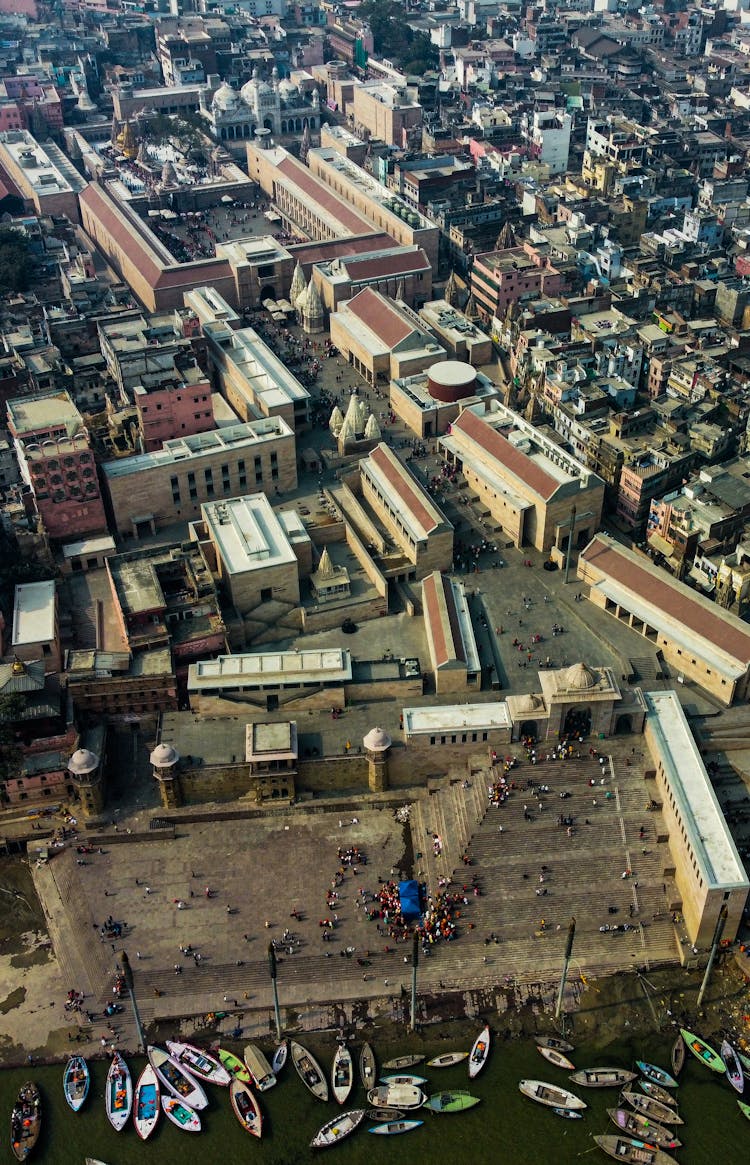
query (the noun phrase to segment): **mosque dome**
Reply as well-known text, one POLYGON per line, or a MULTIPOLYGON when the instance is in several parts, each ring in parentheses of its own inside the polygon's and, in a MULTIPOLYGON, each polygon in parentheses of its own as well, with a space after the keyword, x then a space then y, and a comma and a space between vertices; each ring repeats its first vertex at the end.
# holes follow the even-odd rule
POLYGON ((519 697, 517 707, 520 712, 529 713, 537 712, 542 706, 542 699, 537 695, 529 693, 519 697))
POLYGON ((363 744, 366 750, 372 752, 384 752, 392 745, 392 738, 382 729, 375 726, 363 739, 363 744))
POLYGON ((579 662, 570 666, 566 671, 565 676, 566 687, 571 690, 589 690, 593 688, 597 685, 598 679, 596 675, 590 667, 583 662, 579 662))
POLYGON ((232 86, 225 81, 215 93, 212 102, 212 109, 222 111, 229 111, 235 109, 239 102, 239 96, 232 86))
POLYGON ((278 89, 281 99, 286 102, 291 102, 296 101, 299 97, 299 91, 297 86, 289 79, 282 79, 279 84, 278 89))
POLYGON ((150 763, 155 767, 159 768, 170 767, 177 763, 179 759, 179 754, 173 746, 163 742, 156 746, 150 755, 150 763))
POLYGON ((90 750, 86 748, 80 748, 71 755, 67 767, 69 772, 75 776, 81 776, 89 774, 96 770, 99 764, 99 758, 90 750))

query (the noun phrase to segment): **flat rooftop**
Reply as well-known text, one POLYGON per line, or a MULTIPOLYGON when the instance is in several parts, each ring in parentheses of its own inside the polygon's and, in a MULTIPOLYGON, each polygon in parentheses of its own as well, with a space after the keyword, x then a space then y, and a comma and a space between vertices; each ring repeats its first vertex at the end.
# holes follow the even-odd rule
POLYGON ((275 416, 258 420, 227 426, 221 429, 166 441, 161 450, 104 463, 102 469, 108 478, 116 478, 146 471, 159 466, 218 453, 222 450, 245 445, 250 446, 260 442, 293 435, 292 431, 283 418, 275 416))
POLYGON ((231 686, 248 688, 295 686, 302 684, 337 683, 351 680, 352 670, 351 656, 348 650, 331 648, 327 649, 280 652, 262 652, 220 656, 212 660, 200 661, 189 668, 188 691, 219 691, 231 686))
POLYGON ((15 589, 13 623, 12 646, 17 647, 54 641, 55 635, 55 584, 53 580, 17 585, 15 589))
POLYGON ((0 133, 0 154, 5 153, 15 166, 21 171, 34 193, 42 196, 78 192, 82 190, 87 183, 57 147, 51 144, 40 145, 28 131, 18 131, 14 130, 0 133))
POLYGON ((227 574, 236 574, 279 565, 296 563, 296 557, 290 545, 288 535, 264 493, 202 504, 202 515, 211 539, 217 548, 227 574))
POLYGON ((693 854, 700 865, 702 877, 710 888, 733 888, 750 885, 745 868, 739 855, 677 695, 674 691, 644 692, 651 727, 660 743, 665 771, 693 854))
POLYGON ((404 732, 407 738, 414 735, 438 735, 457 734, 466 731, 475 732, 510 728, 512 723, 507 704, 503 702, 471 703, 457 705, 429 706, 403 709, 404 732))
POLYGON ((53 429, 64 429, 68 436, 75 434, 83 425, 81 415, 67 392, 63 391, 42 396, 27 398, 18 398, 8 401, 7 408, 9 421, 14 432, 20 436, 53 429))

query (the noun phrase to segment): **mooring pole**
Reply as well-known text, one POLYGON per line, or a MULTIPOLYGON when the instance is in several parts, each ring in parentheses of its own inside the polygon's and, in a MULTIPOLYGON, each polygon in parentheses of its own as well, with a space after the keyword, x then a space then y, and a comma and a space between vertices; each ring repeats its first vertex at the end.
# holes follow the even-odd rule
POLYGON ((567 584, 569 579, 569 571, 572 555, 576 514, 576 506, 572 504, 569 522, 570 527, 565 566, 564 579, 564 583, 567 584))
POLYGON ((575 917, 572 917, 569 924, 568 933, 561 977, 556 1004, 555 1013, 555 1018, 559 1018, 562 1008, 564 994, 567 978, 569 965, 572 952, 576 926, 576 922, 575 917))
POLYGON ((721 940, 728 914, 726 903, 721 908, 718 916, 710 953, 705 973, 697 999, 697 1007, 701 1006, 704 995, 707 988, 714 962, 721 940))
POLYGON ((416 1031, 416 1013, 417 991, 417 973, 419 958, 419 937, 416 930, 413 935, 412 960, 411 993, 410 1022, 411 1030, 416 1031))
POLYGON ((134 982, 132 970, 127 953, 123 949, 120 958, 122 973, 128 993, 133 1011, 139 1043, 139 1050, 145 1054, 146 1049, 146 1044, 142 1024, 135 997, 134 988, 134 982))
POLYGON ((275 949, 273 943, 269 943, 268 950, 269 972, 271 977, 273 997, 276 1032, 277 1040, 281 1041, 282 1035, 281 1020, 277 986, 277 962, 275 949))

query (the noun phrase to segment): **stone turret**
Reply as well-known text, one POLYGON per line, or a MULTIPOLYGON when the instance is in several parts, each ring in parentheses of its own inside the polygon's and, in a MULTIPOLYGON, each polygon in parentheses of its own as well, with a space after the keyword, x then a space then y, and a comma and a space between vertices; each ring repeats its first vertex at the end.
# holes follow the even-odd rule
POLYGON ((334 437, 337 437, 343 424, 344 418, 340 409, 337 404, 332 411, 329 421, 329 428, 334 437))
POLYGON ((149 756, 153 775, 159 785, 161 803, 164 808, 178 808, 182 803, 182 790, 179 775, 179 765, 180 755, 172 745, 162 742, 156 746, 149 756))
POLYGON ((303 329, 308 334, 316 334, 324 331, 325 321, 325 315, 323 305, 316 285, 311 281, 307 290, 303 311, 303 329))
POLYGON ((374 413, 370 413, 365 428, 364 435, 366 440, 375 442, 381 440, 382 435, 379 423, 374 413))
POLYGON ((363 739, 363 744, 368 763, 368 785, 371 792, 383 792, 389 787, 389 776, 388 772, 389 752, 392 745, 392 739, 382 728, 374 727, 363 739))
POLYGON ((104 805, 104 793, 100 757, 87 748, 81 747, 74 752, 68 762, 67 768, 75 787, 83 817, 87 819, 95 818, 101 815, 104 805))

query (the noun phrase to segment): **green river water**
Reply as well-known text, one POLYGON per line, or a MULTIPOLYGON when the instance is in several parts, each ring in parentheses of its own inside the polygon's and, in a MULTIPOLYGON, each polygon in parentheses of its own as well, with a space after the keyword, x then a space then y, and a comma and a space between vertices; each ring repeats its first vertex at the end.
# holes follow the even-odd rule
MULTIPOLYGON (((102 1099, 107 1063, 92 1062, 92 1087, 83 1111, 72 1114, 62 1096, 62 1066, 0 1071, 0 1111, 3 1115, 0 1161, 12 1161, 8 1138, 10 1109, 20 1084, 32 1075, 42 1089, 45 1118, 43 1132, 32 1160, 59 1165, 82 1165, 87 1154, 112 1165, 136 1165, 147 1161, 188 1165, 255 1161, 270 1165, 299 1165, 321 1156, 307 1147, 318 1128, 335 1114, 335 1106, 313 1100, 288 1063, 277 1087, 263 1095, 264 1135, 260 1143, 241 1130, 232 1113, 226 1090, 207 1086, 211 1103, 203 1115, 204 1133, 190 1136, 176 1129, 163 1118, 148 1143, 140 1142, 131 1123, 124 1132, 116 1135, 107 1122, 102 1099)), ((565 1165, 585 1157, 592 1162, 608 1160, 592 1142, 592 1134, 615 1131, 605 1113, 607 1107, 616 1107, 617 1094, 611 1090, 574 1089, 590 1105, 581 1121, 565 1121, 520 1095, 516 1084, 524 1076, 564 1084, 565 1074, 544 1063, 531 1043, 496 1042, 486 1071, 469 1088, 482 1104, 464 1114, 435 1116, 425 1111, 423 1127, 398 1137, 375 1137, 367 1134, 368 1121, 347 1141, 327 1151, 344 1165, 373 1165, 392 1161, 412 1165, 434 1160, 456 1162, 460 1165, 565 1165)), ((742 1161, 750 1150, 750 1124, 740 1113, 730 1085, 689 1057, 678 1094, 684 1125, 676 1131, 684 1146, 673 1155, 683 1165, 702 1165, 727 1159, 742 1161)), ((584 1046, 576 1049, 575 1065, 632 1064, 635 1055, 669 1066, 669 1044, 657 1038, 651 1042, 611 1045, 606 1052, 588 1053, 584 1046)), ((465 1064, 443 1071, 426 1070, 432 1090, 469 1087, 465 1064)), ((308 1044, 326 1065, 331 1059, 331 1045, 311 1039, 308 1044)), ((451 1049, 450 1040, 431 1047, 428 1038, 424 1047, 431 1055, 451 1049)), ((360 1088, 347 1108, 365 1103, 360 1088)), ((134 1077, 144 1061, 130 1060, 134 1077)))

